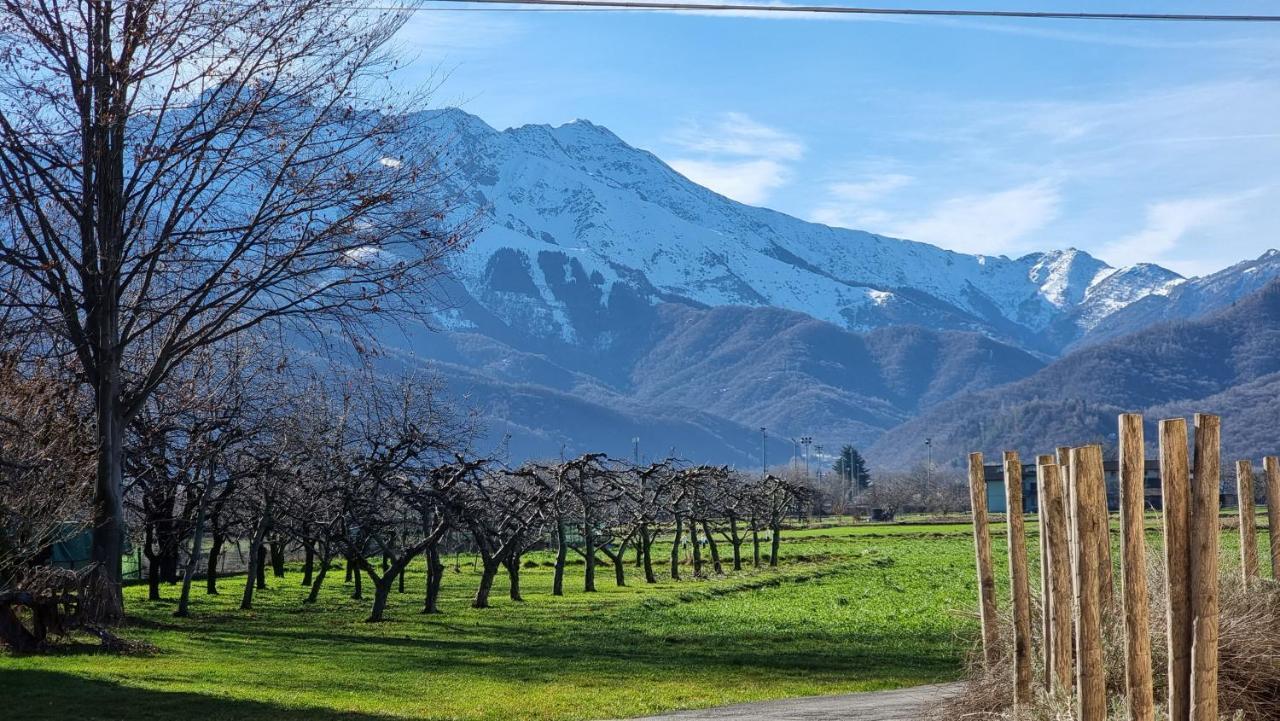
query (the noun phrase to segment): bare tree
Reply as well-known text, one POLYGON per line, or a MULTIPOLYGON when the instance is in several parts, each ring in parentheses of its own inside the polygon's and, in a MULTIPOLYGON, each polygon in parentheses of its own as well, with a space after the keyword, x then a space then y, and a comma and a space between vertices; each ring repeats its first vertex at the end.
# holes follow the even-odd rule
MULTIPOLYGON (((500 568, 513 556, 527 549, 532 540, 539 537, 557 491, 543 483, 536 475, 495 470, 489 473, 471 475, 456 487, 454 497, 461 512, 461 522, 469 530, 481 560, 481 578, 472 604, 473 608, 487 608, 494 580, 500 568)), ((519 598, 518 563, 516 573, 511 576, 513 598, 519 598)), ((507 566, 509 574, 513 567, 507 566)))
POLYGON ((125 536, 122 479, 126 427, 165 378, 197 349, 266 322, 360 336, 369 323, 416 313, 442 258, 462 243, 430 149, 432 143, 413 127, 420 96, 393 96, 380 80, 394 64, 387 43, 413 11, 410 4, 382 10, 343 0, 283 0, 273 3, 232 0, 153 0, 146 2, 4 0, 0 21, 0 265, 12 278, 3 301, 38 321, 69 345, 94 396, 99 453, 94 509, 94 556, 116 596, 105 615, 120 615, 120 557, 125 536))
POLYGON ((574 502, 563 505, 564 509, 574 511, 574 516, 565 516, 576 537, 564 536, 562 542, 581 556, 585 562, 584 587, 585 592, 596 592, 595 572, 598 561, 597 552, 603 552, 614 563, 616 585, 625 585, 622 556, 629 537, 621 532, 622 515, 618 513, 619 505, 628 499, 622 484, 624 467, 608 458, 605 454, 594 453, 584 455, 562 464, 557 476, 561 492, 571 495, 574 502))
POLYGON ((659 526, 665 519, 666 500, 672 491, 679 474, 674 459, 668 459, 645 466, 635 468, 632 473, 633 478, 624 488, 632 500, 628 505, 631 515, 629 521, 634 530, 637 553, 647 583, 657 583, 652 556, 652 547, 659 534, 659 526))
POLYGON ((41 366, 28 367, 11 357, 0 360, 0 643, 21 652, 41 648, 49 631, 59 625, 62 588, 43 566, 48 562, 54 543, 71 538, 85 528, 74 520, 85 517, 91 496, 93 457, 92 432, 87 410, 71 379, 52 368, 41 366), (24 625, 15 607, 26 606, 32 627, 24 625))

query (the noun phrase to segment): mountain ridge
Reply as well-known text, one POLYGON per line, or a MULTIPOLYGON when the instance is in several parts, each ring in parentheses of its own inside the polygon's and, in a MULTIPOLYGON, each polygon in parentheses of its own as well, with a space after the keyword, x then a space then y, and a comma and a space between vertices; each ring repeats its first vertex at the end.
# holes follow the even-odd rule
MULTIPOLYGON (((450 269, 447 309, 435 314, 439 334, 421 333, 399 343, 406 356, 454 375, 459 393, 469 387, 491 427, 514 427, 534 442, 509 444, 528 453, 603 449, 626 454, 635 435, 671 437, 660 428, 664 418, 702 440, 689 451, 700 460, 755 464, 753 435, 764 425, 770 438, 809 435, 833 446, 850 442, 866 447, 956 397, 1015 383, 1061 355, 1180 314, 1207 313, 1236 301, 1254 279, 1190 279, 1148 262, 1118 269, 1075 247, 1014 257, 965 254, 914 241, 812 223, 765 208, 743 205, 690 181, 650 152, 633 147, 605 127, 587 121, 497 129, 457 109, 428 112, 423 117, 423 139, 444 144, 443 164, 462 213, 479 219, 479 233, 450 269), (538 423, 512 420, 504 393, 523 399, 521 414, 539 417, 538 423), (709 433, 689 430, 690 414, 709 433)), ((1280 265, 1259 260, 1256 280, 1280 275, 1280 265)))

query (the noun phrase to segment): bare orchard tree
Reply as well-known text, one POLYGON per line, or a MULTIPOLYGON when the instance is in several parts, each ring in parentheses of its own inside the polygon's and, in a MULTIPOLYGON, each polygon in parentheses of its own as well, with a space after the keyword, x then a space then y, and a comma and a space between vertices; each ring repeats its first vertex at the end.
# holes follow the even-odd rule
POLYGON ((784 521, 787 515, 794 512, 804 504, 810 496, 808 487, 796 481, 784 479, 769 473, 760 481, 758 490, 771 538, 769 564, 772 568, 778 566, 781 537, 784 521))
POLYGON ((674 484, 680 475, 674 459, 667 459, 641 467, 635 467, 631 472, 632 478, 623 488, 630 498, 627 508, 630 512, 628 523, 634 530, 634 542, 646 583, 657 583, 652 556, 652 548, 658 537, 661 524, 668 520, 665 511, 667 505, 666 500, 672 492, 674 484))
POLYGON ((94 396, 99 455, 94 510, 94 558, 116 591, 114 615, 120 614, 120 560, 125 534, 121 486, 126 427, 169 373, 199 348, 263 323, 360 336, 373 323, 417 313, 443 258, 462 244, 456 215, 444 199, 432 141, 413 126, 422 97, 390 95, 383 78, 396 65, 387 44, 413 11, 412 3, 379 8, 351 0, 152 0, 147 2, 0 0, 0 270, 11 275, 4 302, 40 322, 69 345, 94 396))
MULTIPOLYGON (((461 514, 460 522, 468 529, 480 557, 482 573, 472 605, 476 608, 487 608, 493 583, 498 572, 511 557, 524 551, 543 534, 557 490, 549 487, 533 474, 512 473, 504 469, 492 468, 489 472, 469 475, 454 488, 455 503, 461 514)), ((519 597, 518 564, 517 574, 512 576, 512 597, 519 597)))
POLYGON ((438 383, 410 376, 400 379, 371 378, 360 387, 348 389, 342 416, 334 437, 339 442, 332 469, 335 482, 333 491, 342 501, 342 519, 336 526, 350 559, 369 576, 375 591, 369 622, 382 621, 393 582, 402 577, 410 562, 439 542, 449 527, 443 518, 423 519, 441 510, 441 498, 451 493, 454 487, 486 465, 482 461, 468 462, 461 455, 472 435, 468 417, 459 418, 445 402, 438 383), (382 566, 368 562, 371 552, 382 556, 382 566), (454 464, 442 466, 438 462, 453 455, 454 464))
MULTIPOLYGON (((752 509, 752 496, 750 482, 746 475, 725 468, 723 473, 716 475, 716 493, 713 499, 717 511, 712 516, 720 521, 715 526, 715 532, 731 545, 733 570, 741 571, 743 566, 741 548, 746 539, 742 532, 748 527, 752 509)), ((712 535, 712 530, 707 528, 708 535, 712 535)))
POLYGON ((681 476, 688 489, 691 541, 693 545, 695 576, 702 576, 698 529, 702 530, 701 543, 706 545, 715 575, 723 575, 723 567, 714 528, 722 517, 727 495, 736 490, 729 485, 730 471, 726 466, 703 466, 688 469, 681 476))
POLYGON ((628 499, 623 487, 625 467, 600 453, 591 453, 573 459, 562 464, 557 475, 560 491, 572 497, 572 501, 561 505, 562 509, 573 513, 563 518, 571 533, 564 536, 563 543, 585 559, 584 592, 596 592, 595 573, 598 560, 597 553, 603 552, 614 562, 617 585, 625 585, 622 567, 622 553, 629 538, 621 533, 619 507, 628 499))
POLYGON ((46 568, 54 543, 71 539, 86 528, 75 521, 86 516, 91 496, 93 469, 93 436, 86 406, 71 378, 51 367, 25 366, 12 358, 0 359, 0 644, 21 652, 37 650, 45 644, 48 633, 60 624, 65 579, 46 568), (22 615, 29 617, 30 628, 22 622, 22 615), (26 614, 19 614, 16 607, 26 607, 26 614))

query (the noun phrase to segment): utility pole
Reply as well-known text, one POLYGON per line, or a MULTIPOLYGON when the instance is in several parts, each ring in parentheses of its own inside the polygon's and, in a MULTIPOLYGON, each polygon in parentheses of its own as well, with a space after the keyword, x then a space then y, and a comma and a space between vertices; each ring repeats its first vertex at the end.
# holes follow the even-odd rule
POLYGON ((809 449, 813 440, 811 436, 802 436, 800 442, 804 450, 804 460, 805 478, 809 478, 809 449))
POLYGON ((638 467, 640 463, 639 444, 640 440, 639 437, 633 437, 632 440, 633 444, 633 448, 634 464, 638 467))
POLYGON ((765 426, 760 427, 762 443, 762 478, 767 475, 767 430, 765 426))

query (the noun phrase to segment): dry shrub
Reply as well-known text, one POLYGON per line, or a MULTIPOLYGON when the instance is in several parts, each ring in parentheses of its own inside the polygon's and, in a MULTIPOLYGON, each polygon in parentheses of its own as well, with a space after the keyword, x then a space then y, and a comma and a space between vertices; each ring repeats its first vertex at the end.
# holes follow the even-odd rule
MULTIPOLYGON (((1220 586, 1219 705, 1223 717, 1245 721, 1280 721, 1280 584, 1266 579, 1247 590, 1240 581, 1238 569, 1224 562, 1220 586)), ((1045 693, 1039 605, 1033 609, 1036 690, 1033 703, 1015 713, 1012 708, 1013 688, 1011 621, 1006 608, 1000 619, 1000 661, 990 670, 984 669, 981 649, 971 651, 968 661, 969 672, 964 690, 949 702, 945 718, 990 721, 1074 721, 1072 699, 1045 693)), ((1126 718, 1123 616, 1119 608, 1120 596, 1117 587, 1115 612, 1103 613, 1104 663, 1111 709, 1107 718, 1122 721, 1126 718)), ((1163 564, 1154 560, 1148 564, 1155 696, 1158 720, 1167 718, 1163 707, 1166 697, 1167 647, 1163 564)))

